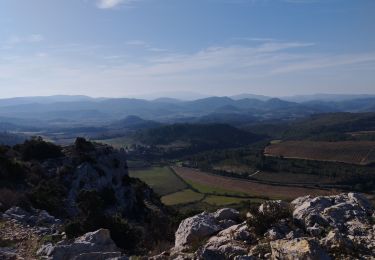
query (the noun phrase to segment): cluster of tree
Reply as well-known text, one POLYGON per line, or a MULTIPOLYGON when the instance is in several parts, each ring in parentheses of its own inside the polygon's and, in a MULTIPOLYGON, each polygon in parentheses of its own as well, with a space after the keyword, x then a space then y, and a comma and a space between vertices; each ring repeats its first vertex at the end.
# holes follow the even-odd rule
POLYGON ((27 161, 32 160, 43 160, 60 157, 64 155, 63 154, 60 147, 54 144, 49 142, 45 142, 41 137, 34 137, 29 140, 27 140, 22 144, 18 144, 13 148, 17 151, 21 153, 22 159, 27 161))
MULTIPOLYGON (((71 187, 69 175, 74 174, 74 169, 85 160, 94 167, 100 167, 89 155, 94 154, 96 146, 82 138, 78 138, 73 146, 67 147, 62 152, 62 148, 39 138, 34 138, 22 144, 12 147, 0 146, 0 211, 5 210, 13 206, 20 206, 26 209, 30 207, 47 210, 51 214, 65 221, 65 232, 70 237, 75 237, 87 232, 96 230, 100 228, 106 228, 110 230, 112 238, 119 247, 132 254, 145 254, 161 241, 172 241, 176 223, 168 217, 176 213, 165 207, 163 213, 151 210, 144 204, 145 199, 156 205, 162 206, 160 199, 146 184, 137 179, 130 178, 126 174, 122 181, 122 185, 127 186, 135 197, 131 212, 122 210, 119 206, 112 186, 99 189, 81 190, 75 202, 80 210, 78 215, 70 213, 68 207, 64 206, 68 200, 68 192, 71 187), (59 165, 59 161, 65 163, 56 168, 56 172, 51 173, 48 168, 44 168, 44 162, 49 159, 56 159, 52 164, 59 165)), ((116 169, 116 161, 112 166, 116 169)))
POLYGON ((137 157, 153 161, 160 161, 181 158, 199 153, 203 151, 207 151, 214 150, 245 146, 266 138, 264 135, 259 135, 244 131, 225 124, 175 124, 166 126, 138 131, 133 138, 144 145, 139 145, 129 153, 129 157, 137 157))
POLYGON ((171 125, 141 131, 136 134, 136 138, 143 143, 149 145, 161 145, 170 144, 179 141, 188 142, 196 146, 200 145, 214 148, 233 147, 249 144, 262 138, 262 136, 250 133, 225 124, 175 124, 171 125))

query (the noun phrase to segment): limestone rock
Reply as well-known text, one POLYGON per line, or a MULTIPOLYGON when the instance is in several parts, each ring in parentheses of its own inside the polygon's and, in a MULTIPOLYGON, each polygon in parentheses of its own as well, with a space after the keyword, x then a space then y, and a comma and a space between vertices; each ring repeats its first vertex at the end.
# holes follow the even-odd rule
POLYGON ((250 250, 249 255, 258 258, 264 258, 267 254, 271 253, 271 248, 269 243, 260 243, 256 245, 250 250))
POLYGON ((248 251, 248 245, 254 238, 247 228, 246 223, 242 223, 237 225, 232 226, 220 232, 215 236, 211 237, 207 242, 198 252, 198 254, 201 259, 234 259, 234 257, 247 255, 248 251))
POLYGON ((220 209, 213 213, 204 212, 195 216, 186 219, 181 222, 177 231, 175 235, 175 248, 181 251, 182 250, 192 246, 196 246, 205 238, 218 232, 222 230, 230 227, 236 225, 239 218, 239 212, 236 210, 228 208, 220 209))
POLYGON ((212 214, 205 212, 200 214, 186 219, 181 222, 177 231, 175 235, 176 236, 175 241, 175 247, 179 247, 183 248, 196 243, 199 243, 199 241, 211 235, 216 233, 220 230, 220 226, 212 214))
POLYGON ((292 202, 294 206, 293 217, 307 228, 312 227, 316 224, 323 226, 330 226, 334 228, 343 229, 346 223, 350 222, 352 220, 357 220, 363 223, 368 223, 369 216, 374 212, 369 201, 362 195, 354 193, 350 193, 348 194, 342 194, 333 196, 319 197, 313 198, 309 196, 297 199, 292 202))
POLYGON ((71 242, 67 241, 62 241, 58 243, 54 246, 50 244, 42 246, 38 251, 38 254, 47 258, 47 259, 60 260, 76 259, 77 260, 99 260, 120 257, 121 253, 111 238, 109 230, 105 229, 100 229, 94 232, 87 233, 71 242))
POLYGON ((336 252, 338 251, 343 252, 352 250, 353 246, 350 240, 343 236, 341 234, 338 230, 333 230, 329 232, 327 236, 320 241, 322 245, 330 251, 332 252, 336 252))
POLYGON ((313 238, 296 238, 298 239, 289 240, 285 239, 273 241, 270 244, 272 252, 272 259, 298 260, 303 259, 320 260, 331 259, 328 255, 319 245, 318 241, 313 238))
POLYGON ((239 213, 237 210, 230 208, 225 208, 217 210, 214 214, 213 212, 213 214, 216 220, 217 219, 218 221, 227 220, 238 221, 239 217, 239 213))

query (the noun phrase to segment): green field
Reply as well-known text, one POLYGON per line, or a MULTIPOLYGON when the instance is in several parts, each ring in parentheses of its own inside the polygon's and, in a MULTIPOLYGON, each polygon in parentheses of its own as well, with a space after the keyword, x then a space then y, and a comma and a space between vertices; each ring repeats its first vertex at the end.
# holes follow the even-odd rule
POLYGON ((258 199, 248 198, 249 194, 241 192, 210 186, 200 184, 187 180, 180 179, 169 167, 165 166, 166 167, 151 167, 143 169, 130 169, 129 172, 130 177, 139 178, 150 186, 156 193, 162 197, 161 199, 164 204, 171 206, 183 205, 192 203, 194 207, 199 204, 215 207, 238 204, 244 201, 257 202, 262 202, 258 199), (248 197, 246 198, 240 198, 242 197, 248 197))
POLYGON ((180 179, 167 167, 154 167, 140 170, 134 170, 130 169, 129 172, 130 177, 136 178, 140 179, 149 185, 158 195, 162 196, 180 191, 187 188, 187 185, 180 179))
POLYGON ((195 192, 190 189, 186 189, 186 190, 181 191, 168 195, 165 196, 161 199, 164 204, 169 205, 185 204, 188 203, 196 202, 204 198, 204 195, 200 193, 195 192))
POLYGON ((212 186, 209 186, 193 182, 189 180, 185 180, 186 184, 187 183, 194 189, 201 193, 210 194, 220 195, 231 196, 249 196, 249 194, 242 192, 230 190, 212 186))

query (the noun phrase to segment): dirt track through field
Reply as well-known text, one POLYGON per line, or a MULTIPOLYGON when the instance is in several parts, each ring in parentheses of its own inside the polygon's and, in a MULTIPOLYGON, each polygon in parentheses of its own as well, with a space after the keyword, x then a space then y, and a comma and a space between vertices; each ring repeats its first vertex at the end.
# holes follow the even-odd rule
POLYGON ((276 198, 290 200, 301 196, 310 195, 316 196, 321 195, 329 195, 337 193, 337 191, 330 190, 318 189, 299 187, 292 187, 276 185, 259 184, 254 182, 227 177, 221 176, 199 171, 195 169, 182 167, 171 167, 175 172, 179 176, 184 179, 191 181, 195 183, 218 188, 247 193, 252 196, 257 197, 263 197, 276 198))

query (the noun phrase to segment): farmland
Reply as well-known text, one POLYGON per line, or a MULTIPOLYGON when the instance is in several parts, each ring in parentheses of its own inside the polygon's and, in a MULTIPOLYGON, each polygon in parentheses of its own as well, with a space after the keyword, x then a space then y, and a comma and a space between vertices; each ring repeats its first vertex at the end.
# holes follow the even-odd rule
POLYGON ((375 142, 371 141, 348 141, 332 142, 310 141, 286 141, 277 144, 273 144, 265 148, 265 155, 269 156, 289 158, 313 160, 341 162, 345 163, 363 165, 367 165, 375 162, 375 142))
POLYGON ((169 205, 173 205, 190 203, 198 201, 203 199, 204 197, 204 195, 200 193, 194 192, 194 191, 190 189, 186 189, 182 191, 181 191, 171 194, 165 196, 161 199, 164 204, 169 205))
POLYGON ((233 192, 240 192, 256 198, 268 197, 274 199, 281 199, 290 200, 300 196, 308 195, 325 195, 334 193, 334 191, 319 189, 300 187, 293 187, 277 185, 271 185, 242 180, 215 175, 193 169, 181 167, 171 167, 180 177, 189 182, 197 183, 204 186, 208 186, 217 189, 229 190, 233 192))
POLYGON ((142 169, 130 170, 129 175, 132 177, 140 179, 149 185, 155 192, 161 196, 181 191, 187 188, 187 185, 180 179, 167 167, 149 167, 151 168, 142 169))
POLYGON ((252 178, 256 180, 268 182, 273 182, 278 183, 289 184, 293 183, 294 184, 330 184, 335 183, 334 179, 328 177, 309 174, 305 174, 299 173, 300 174, 285 172, 269 172, 261 171, 260 173, 253 176, 252 178))
POLYGON ((168 167, 150 167, 143 169, 130 170, 130 176, 133 177, 138 178, 147 183, 157 194, 161 196, 161 199, 164 204, 172 206, 181 205, 192 205, 202 207, 213 207, 237 204, 244 201, 260 202, 262 199, 250 197, 246 192, 222 188, 206 184, 203 184, 186 179, 187 180, 181 178, 173 171, 168 167))
POLYGON ((222 206, 237 204, 244 201, 259 202, 259 203, 263 201, 262 199, 248 199, 232 197, 220 196, 209 195, 202 201, 204 202, 211 205, 222 206))

